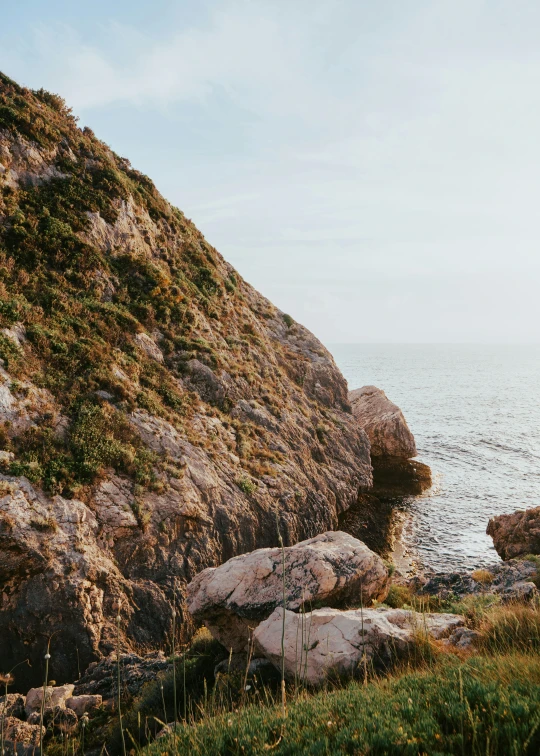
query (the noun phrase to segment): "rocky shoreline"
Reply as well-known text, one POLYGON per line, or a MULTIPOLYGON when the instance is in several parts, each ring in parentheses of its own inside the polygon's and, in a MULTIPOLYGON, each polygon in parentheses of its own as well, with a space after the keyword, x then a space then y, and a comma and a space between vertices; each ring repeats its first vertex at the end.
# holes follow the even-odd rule
MULTIPOLYGON (((487 602, 517 606, 534 604, 538 600, 539 558, 512 559, 488 570, 406 578, 357 539, 344 532, 332 531, 289 547, 259 550, 232 558, 217 568, 206 568, 188 585, 188 609, 196 625, 203 624, 222 647, 223 660, 215 666, 215 676, 237 674, 249 679, 279 680, 283 672, 287 681, 317 687, 329 680, 376 672, 382 674, 413 651, 421 638, 447 652, 474 654, 481 648, 482 633, 470 626, 470 620, 461 614, 413 608, 431 602, 458 602, 473 597, 484 597, 487 602)), ((124 700, 132 699, 170 670, 175 661, 161 652, 141 655, 113 652, 98 662, 93 662, 76 683, 56 686, 54 682, 27 691, 0 696, 0 716, 6 754, 39 756, 41 741, 77 733, 97 716, 106 722, 118 717, 118 678, 124 700)), ((7 690, 11 681, 4 680, 7 690)))

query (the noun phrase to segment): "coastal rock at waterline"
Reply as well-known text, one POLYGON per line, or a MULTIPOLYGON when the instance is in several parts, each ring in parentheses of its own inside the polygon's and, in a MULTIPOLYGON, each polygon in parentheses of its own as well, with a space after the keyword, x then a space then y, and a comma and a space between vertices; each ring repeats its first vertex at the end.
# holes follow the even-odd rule
POLYGON ((370 441, 372 458, 382 456, 409 458, 416 456, 417 452, 414 437, 408 426, 404 416, 400 408, 388 399, 384 391, 373 386, 365 386, 349 392, 348 397, 355 418, 367 434, 370 441))
MULTIPOLYGON (((286 676, 290 679, 300 676, 306 682, 314 685, 321 684, 328 675, 342 677, 353 675, 365 662, 370 665, 385 664, 406 653, 420 632, 436 640, 446 638, 465 623, 463 616, 448 614, 422 614, 401 609, 390 609, 384 608, 342 611, 330 608, 324 608, 300 615, 290 611, 285 611, 285 630, 283 639, 286 676)), ((278 607, 254 632, 255 652, 262 654, 279 668, 282 658, 283 607, 278 607)))
POLYGON ((452 599, 457 596, 461 597, 471 594, 500 594, 504 596, 509 596, 525 598, 526 594, 530 593, 530 587, 524 592, 520 586, 529 586, 534 585, 531 581, 537 578, 538 572, 536 564, 532 561, 514 559, 506 563, 494 564, 489 571, 484 570, 479 572, 475 571, 471 573, 460 572, 450 573, 436 573, 430 576, 423 582, 418 577, 412 578, 410 587, 420 595, 427 595, 436 596, 443 600, 452 599))
POLYGON ((375 599, 383 599, 387 595, 389 579, 388 572, 382 560, 362 543, 348 534, 339 531, 325 533, 284 549, 284 555, 280 548, 259 549, 248 554, 231 559, 219 567, 206 569, 197 575, 187 588, 188 609, 196 620, 203 620, 213 636, 227 648, 237 652, 244 650, 248 642, 251 629, 270 615, 283 600, 283 557, 285 562, 285 578, 286 604, 289 610, 296 611, 315 602, 323 601, 328 605, 338 606, 361 601, 367 606, 375 599))
POLYGON ((410 458, 415 457, 417 453, 414 437, 408 426, 402 411, 388 399, 383 391, 373 386, 366 386, 349 392, 348 396, 355 418, 370 440, 371 450, 371 460, 373 471, 373 487, 370 493, 383 500, 398 498, 407 495, 418 495, 432 486, 431 469, 426 465, 410 458))
POLYGON ((489 521, 486 532, 492 537, 495 549, 502 559, 506 560, 528 554, 540 554, 540 506, 523 511, 517 511, 511 514, 495 516, 489 521))
POLYGON ((431 470, 429 466, 414 459, 406 459, 398 457, 391 457, 373 456, 372 460, 373 474, 373 484, 372 493, 382 499, 389 499, 405 495, 418 495, 429 489, 432 484, 431 470))
MULTIPOLYGON (((75 686, 72 684, 68 684, 56 687, 48 686, 45 690, 45 708, 47 709, 59 706, 65 708, 67 699, 71 697, 75 686)), ((26 698, 25 710, 28 717, 32 712, 40 710, 43 698, 43 687, 39 688, 33 688, 28 691, 26 698)))

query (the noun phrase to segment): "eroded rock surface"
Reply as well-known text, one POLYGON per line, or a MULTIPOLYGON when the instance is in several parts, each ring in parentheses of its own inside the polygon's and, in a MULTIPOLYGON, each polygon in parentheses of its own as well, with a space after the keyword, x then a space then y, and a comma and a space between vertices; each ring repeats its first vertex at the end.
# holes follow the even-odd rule
POLYGON ((348 395, 354 417, 367 434, 371 445, 371 457, 381 456, 409 458, 416 456, 416 446, 414 438, 399 407, 389 400, 384 392, 374 386, 364 386, 364 387, 350 391, 348 395))
POLYGON ((72 696, 74 688, 74 684, 67 684, 62 686, 47 686, 44 691, 43 687, 30 689, 26 696, 25 710, 28 717, 34 712, 41 710, 43 698, 45 692, 45 698, 44 709, 66 708, 66 701, 72 696))
POLYGON ((213 636, 227 648, 239 653, 245 648, 252 628, 259 622, 267 617, 284 601, 283 563, 285 559, 285 599, 288 610, 295 611, 323 601, 328 607, 363 601, 366 607, 375 599, 383 600, 388 591, 389 578, 387 569, 381 559, 361 542, 346 533, 338 531, 326 533, 284 549, 262 549, 234 558, 217 568, 209 568, 198 574, 187 587, 188 609, 197 621, 203 620, 213 636))
MULTIPOLYGON (((406 653, 418 636, 423 634, 437 640, 449 637, 458 628, 465 625, 465 619, 461 615, 441 614, 422 614, 401 609, 390 609, 381 607, 376 609, 356 609, 347 611, 325 608, 302 614, 286 611, 284 641, 285 673, 289 679, 300 678, 313 685, 322 684, 329 676, 346 677, 362 671, 364 663, 367 667, 389 664, 406 653)), ((282 658, 281 650, 283 621, 283 609, 279 607, 253 632, 256 651, 280 667, 282 658)))
POLYGON ((482 570, 473 572, 435 573, 423 580, 415 577, 411 582, 415 591, 422 595, 432 595, 446 600, 473 594, 496 594, 510 596, 519 594, 522 590, 520 586, 529 586, 525 591, 525 594, 532 592, 530 586, 534 587, 533 581, 538 579, 538 567, 533 561, 516 559, 505 563, 495 564, 488 570, 482 570))
POLYGON ((540 554, 540 506, 523 511, 517 511, 511 514, 496 516, 489 520, 486 533, 491 536, 497 553, 505 560, 529 554, 540 554))
MULTIPOLYGON (((92 663, 81 678, 75 683, 74 696, 70 701, 76 705, 70 707, 77 711, 77 705, 86 707, 99 699, 107 700, 112 698, 117 692, 117 681, 118 665, 116 654, 112 653, 101 661, 92 663)), ((156 678, 159 673, 171 666, 161 651, 141 656, 134 654, 120 654, 122 688, 132 696, 136 695, 145 683, 156 678)))
MULTIPOLYGON (((373 471, 373 486, 370 493, 383 501, 389 501, 411 495, 417 495, 428 489, 432 485, 431 470, 427 465, 412 459, 417 454, 416 443, 400 408, 388 399, 384 391, 373 386, 366 386, 349 392, 348 396, 351 404, 354 417, 369 437, 371 460, 373 471)), ((364 519, 365 501, 359 500, 358 521, 364 519)), ((355 528, 355 523, 351 521, 351 532, 355 535, 360 535, 355 528)))

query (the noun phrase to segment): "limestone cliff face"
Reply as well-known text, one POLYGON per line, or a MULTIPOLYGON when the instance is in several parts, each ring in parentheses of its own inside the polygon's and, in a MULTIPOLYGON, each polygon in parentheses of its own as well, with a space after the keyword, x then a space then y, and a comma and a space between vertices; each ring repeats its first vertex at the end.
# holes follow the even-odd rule
POLYGON ((168 204, 149 181, 86 130, 80 131, 61 99, 42 91, 31 92, 0 76, 0 424, 2 476, 0 482, 0 658, 5 669, 29 656, 33 669, 19 668, 21 687, 41 679, 40 662, 47 636, 53 633, 51 675, 59 682, 73 679, 90 661, 111 650, 119 612, 123 645, 141 649, 162 645, 170 632, 173 603, 182 614, 184 587, 199 570, 258 547, 276 545, 278 526, 288 545, 336 527, 338 517, 372 481, 368 439, 350 413, 346 384, 329 353, 311 333, 282 313, 241 278, 182 213, 168 204))

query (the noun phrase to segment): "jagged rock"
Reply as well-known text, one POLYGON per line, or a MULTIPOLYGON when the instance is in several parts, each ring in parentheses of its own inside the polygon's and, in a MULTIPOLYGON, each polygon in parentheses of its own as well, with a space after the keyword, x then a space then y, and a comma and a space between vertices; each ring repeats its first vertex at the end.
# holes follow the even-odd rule
POLYGON ((528 554, 540 554, 540 506, 523 511, 517 511, 511 514, 496 516, 489 520, 486 532, 492 537, 495 549, 502 559, 506 560, 528 554))
MULTIPOLYGON (((299 678, 312 685, 322 684, 328 676, 347 677, 362 670, 364 664, 375 667, 388 665, 397 658, 406 654, 418 636, 426 634, 430 637, 437 640, 450 636, 456 628, 465 624, 463 616, 447 614, 424 614, 398 609, 383 608, 341 611, 330 607, 303 614, 285 611, 284 649, 285 673, 289 679, 299 678)), ((279 607, 253 631, 255 648, 279 669, 282 661, 282 647, 283 609, 279 607)))
POLYGON ((29 724, 13 717, 7 717, 4 723, 4 732, 6 752, 6 756, 39 756, 40 752, 39 746, 40 742, 40 735, 45 733, 45 728, 37 724, 29 724))
POLYGON ((4 716, 21 719, 25 719, 25 705, 26 697, 20 694, 17 693, 11 694, 0 696, 0 719, 4 716))
MULTIPOLYGON (((283 554, 279 548, 262 549, 234 558, 217 568, 208 568, 198 575, 187 587, 188 610, 197 621, 202 620, 216 639, 235 652, 242 652, 248 642, 251 628, 270 615, 283 600, 283 554)), ((375 599, 384 599, 388 591, 388 572, 382 560, 362 543, 348 534, 338 531, 326 533, 284 549, 286 605, 289 609, 298 611, 301 607, 323 602, 327 605, 344 605, 352 601, 362 601, 367 606, 375 599)))
POLYGON ((74 711, 78 718, 80 717, 85 713, 102 705, 102 695, 91 695, 87 694, 85 695, 79 695, 70 697, 66 701, 66 707, 74 711))
POLYGON ((443 600, 474 594, 503 594, 512 595, 514 586, 530 583, 532 579, 536 579, 538 574, 537 566, 534 562, 523 560, 513 560, 507 563, 493 564, 488 572, 492 577, 488 580, 480 581, 474 578, 475 573, 458 572, 454 573, 435 573, 422 582, 415 577, 413 589, 420 595, 426 595, 437 596, 443 600))
MULTIPOLYGON (((108 657, 97 663, 92 663, 81 678, 75 683, 74 698, 99 699, 108 700, 117 694, 117 685, 118 665, 116 654, 111 653, 108 657)), ((156 678, 157 674, 170 666, 163 653, 161 651, 151 653, 143 657, 135 654, 120 654, 122 691, 127 691, 130 695, 136 695, 145 683, 156 678)))
POLYGON ((349 392, 348 398, 352 407, 353 415, 367 434, 370 441, 372 458, 380 456, 408 458, 416 456, 417 452, 414 437, 409 428, 402 412, 395 404, 388 399, 383 391, 373 386, 366 386, 349 392))
POLYGON ((338 522, 339 529, 345 531, 364 543, 371 549, 384 558, 392 553, 394 542, 394 535, 396 520, 394 502, 380 499, 371 494, 360 493, 356 502, 347 510, 339 515, 338 522))
MULTIPOLYGON (((45 690, 45 710, 60 708, 65 708, 67 699, 72 696, 74 688, 74 684, 66 684, 66 685, 54 687, 48 686, 45 690)), ((27 716, 36 711, 40 711, 42 704, 44 691, 42 686, 41 688, 33 688, 28 691, 26 698, 25 709, 27 716)))

